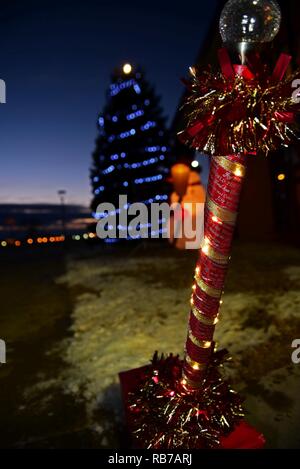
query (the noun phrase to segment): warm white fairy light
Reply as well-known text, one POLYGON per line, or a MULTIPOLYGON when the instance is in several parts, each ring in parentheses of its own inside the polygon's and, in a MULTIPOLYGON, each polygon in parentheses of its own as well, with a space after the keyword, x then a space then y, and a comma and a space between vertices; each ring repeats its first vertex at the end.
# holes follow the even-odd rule
POLYGON ((240 177, 242 176, 242 172, 240 168, 236 168, 234 172, 234 175, 240 177))

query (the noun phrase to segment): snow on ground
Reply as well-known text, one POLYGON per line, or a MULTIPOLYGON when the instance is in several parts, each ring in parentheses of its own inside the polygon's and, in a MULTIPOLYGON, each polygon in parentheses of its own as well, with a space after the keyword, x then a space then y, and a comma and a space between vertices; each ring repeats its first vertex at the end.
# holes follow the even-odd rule
MULTIPOLYGON (((71 337, 63 342, 62 353, 67 366, 61 379, 67 392, 83 395, 90 415, 98 406, 111 407, 119 414, 120 406, 118 372, 147 364, 155 350, 166 353, 171 352, 182 355, 186 332, 194 259, 191 254, 174 255, 170 250, 162 256, 160 251, 149 249, 138 256, 131 256, 123 252, 117 255, 76 258, 69 257, 66 274, 56 280, 76 292, 72 314, 71 337)), ((264 262, 268 255, 262 251, 253 256, 253 248, 246 249, 242 247, 230 269, 228 289, 224 295, 220 322, 216 331, 216 339, 219 346, 228 348, 234 360, 230 374, 238 389, 242 390, 247 399, 247 408, 251 411, 250 420, 268 434, 272 445, 300 445, 297 409, 297 397, 299 390, 300 366, 291 363, 291 342, 300 335, 300 276, 299 257, 293 262, 293 253, 289 252, 287 258, 288 265, 283 261, 281 252, 273 256, 273 263, 264 262), (278 431, 278 422, 282 422, 285 432, 278 431)))

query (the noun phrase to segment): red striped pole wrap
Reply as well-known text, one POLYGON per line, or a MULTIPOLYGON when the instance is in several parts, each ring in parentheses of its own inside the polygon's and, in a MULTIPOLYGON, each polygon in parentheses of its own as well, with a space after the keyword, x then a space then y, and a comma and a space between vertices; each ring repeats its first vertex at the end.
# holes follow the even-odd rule
POLYGON ((245 166, 246 154, 225 156, 212 156, 204 215, 204 241, 196 267, 191 304, 192 308, 190 314, 183 369, 183 378, 182 383, 187 390, 195 390, 201 388, 206 369, 213 351, 213 338, 215 326, 218 321, 219 308, 228 266, 240 195, 246 170, 245 166))

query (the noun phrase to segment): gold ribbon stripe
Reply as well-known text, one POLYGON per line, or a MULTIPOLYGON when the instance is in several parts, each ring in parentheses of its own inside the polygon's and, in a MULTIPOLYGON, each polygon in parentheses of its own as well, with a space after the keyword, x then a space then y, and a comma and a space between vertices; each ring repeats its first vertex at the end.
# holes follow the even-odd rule
POLYGON ((191 330, 190 329, 188 336, 189 338, 194 344, 195 345, 200 348, 204 348, 205 349, 210 348, 211 344, 211 341, 205 341, 197 339, 193 334, 191 330))
POLYGON ((229 260, 229 256, 224 255, 216 251, 209 243, 205 244, 204 249, 202 247, 202 252, 209 258, 219 264, 226 265, 228 265, 227 264, 229 260))
POLYGON ((189 366, 195 370, 200 371, 205 369, 206 368, 206 364, 202 363, 200 363, 194 360, 186 353, 185 357, 185 361, 187 362, 189 366))
POLYGON ((237 212, 233 212, 227 209, 223 208, 218 205, 211 199, 209 195, 207 197, 206 204, 211 213, 222 221, 226 223, 233 224, 235 223, 237 216, 237 212))
POLYGON ((196 389, 201 388, 202 384, 202 382, 194 381, 187 377, 185 373, 183 371, 182 375, 183 381, 186 381, 183 383, 185 387, 187 385, 190 387, 194 389, 196 389))
POLYGON ((229 172, 230 172, 239 177, 244 177, 246 173, 246 167, 243 165, 232 161, 227 159, 226 157, 220 156, 221 157, 216 157, 214 158, 217 164, 229 172))
POLYGON ((216 289, 207 285, 201 278, 196 275, 195 274, 195 279, 198 286, 201 290, 210 296, 214 298, 220 298, 222 294, 222 290, 216 289))
POLYGON ((209 326, 213 326, 216 325, 219 319, 218 318, 218 314, 215 318, 211 318, 206 316, 199 310, 194 306, 192 309, 192 313, 198 321, 205 325, 209 326))

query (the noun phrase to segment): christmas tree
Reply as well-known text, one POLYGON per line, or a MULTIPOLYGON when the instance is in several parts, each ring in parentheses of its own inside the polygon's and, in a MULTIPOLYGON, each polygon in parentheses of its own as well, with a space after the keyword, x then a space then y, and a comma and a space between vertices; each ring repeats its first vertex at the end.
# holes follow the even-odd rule
MULTIPOLYGON (((154 202, 168 201, 170 189, 167 182, 171 161, 169 154, 170 148, 159 98, 155 93, 153 87, 147 82, 141 69, 135 69, 129 64, 125 64, 122 68, 114 71, 111 78, 111 83, 107 92, 106 103, 104 108, 98 119, 99 134, 96 140, 96 147, 92 156, 91 181, 93 193, 93 199, 91 205, 94 217, 100 219, 103 215, 97 211, 98 205, 103 202, 108 202, 118 207, 119 195, 127 195, 128 205, 137 202, 143 202, 148 205, 154 202)), ((118 225, 118 230, 122 230, 122 226, 118 225)))

